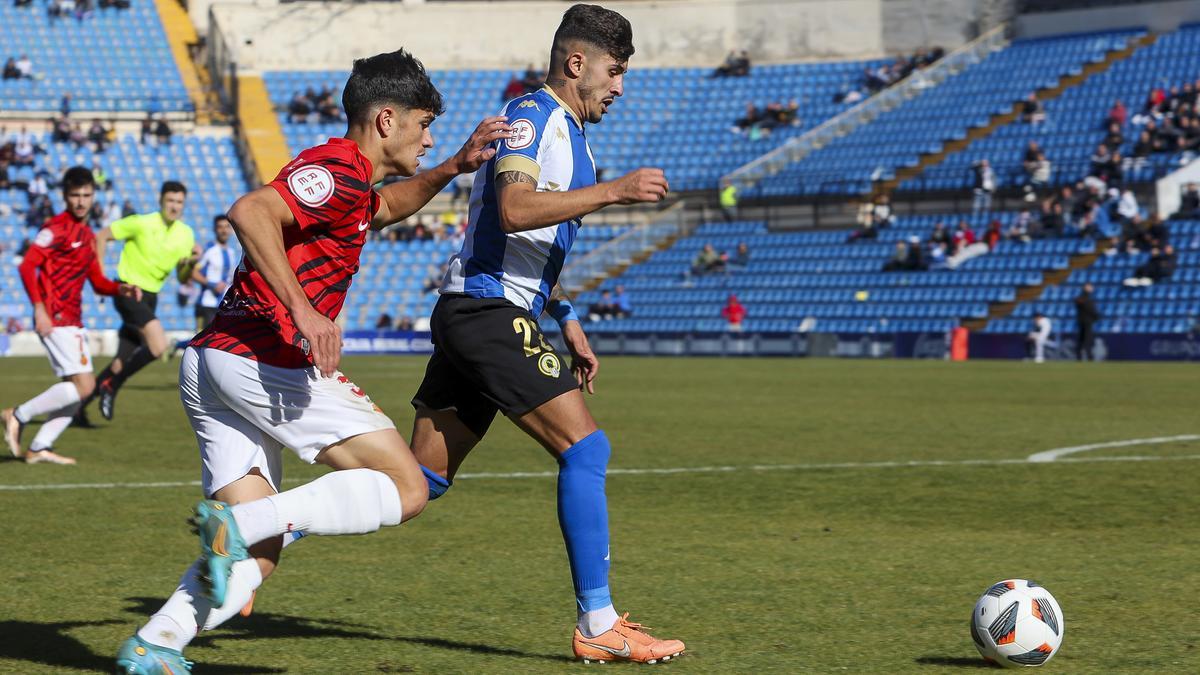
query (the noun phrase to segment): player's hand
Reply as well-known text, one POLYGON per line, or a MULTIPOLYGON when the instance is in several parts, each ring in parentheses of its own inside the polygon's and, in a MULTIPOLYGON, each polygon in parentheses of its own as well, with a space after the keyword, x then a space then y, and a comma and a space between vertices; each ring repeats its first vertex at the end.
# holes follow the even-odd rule
POLYGON ((122 283, 118 285, 118 295, 140 301, 142 298, 142 290, 138 287, 131 284, 122 283))
POLYGON ((634 171, 610 183, 614 203, 622 204, 649 203, 659 202, 669 193, 669 186, 663 170, 652 168, 642 168, 634 171))
POLYGON ((575 375, 579 388, 590 394, 594 394, 594 380, 598 374, 599 364, 598 358, 591 349, 587 338, 579 321, 568 321, 562 328, 564 341, 572 355, 572 371, 575 375))
POLYGON ((217 282, 214 286, 214 293, 217 295, 223 295, 228 288, 228 284, 221 282, 217 282))
POLYGON ((338 370, 342 348, 341 329, 326 317, 311 308, 293 316, 293 320, 300 335, 308 341, 310 355, 314 364, 322 376, 330 377, 338 370))
POLYGON ((467 141, 454 157, 455 169, 457 173, 470 173, 475 171, 496 155, 496 148, 492 145, 497 141, 511 137, 512 127, 506 123, 507 117, 499 116, 486 118, 480 123, 467 141))
POLYGON ((45 338, 49 336, 53 330, 54 326, 50 316, 43 306, 39 306, 35 308, 34 322, 35 332, 41 337, 45 338))

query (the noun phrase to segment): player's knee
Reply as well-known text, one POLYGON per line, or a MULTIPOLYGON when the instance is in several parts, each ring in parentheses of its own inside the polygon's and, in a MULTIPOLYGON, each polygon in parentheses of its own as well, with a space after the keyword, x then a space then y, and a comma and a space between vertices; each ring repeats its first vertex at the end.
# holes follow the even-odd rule
POLYGON ((72 382, 81 400, 85 400, 93 394, 95 388, 95 384, 94 380, 88 380, 86 381, 74 381, 72 382))
POLYGON ((389 474, 399 494, 403 514, 402 521, 406 521, 417 516, 424 510, 429 498, 429 489, 428 484, 423 473, 403 471, 389 474))
POLYGON ((597 429, 567 449, 559 458, 560 467, 570 468, 597 474, 603 476, 606 472, 611 453, 611 446, 604 431, 597 429))
POLYGON ((249 553, 257 561, 261 574, 264 579, 270 575, 278 565, 283 547, 282 537, 272 537, 257 543, 249 548, 249 553))
POLYGON ((452 485, 452 481, 445 477, 422 465, 420 467, 426 481, 428 489, 428 501, 435 500, 444 494, 452 485))

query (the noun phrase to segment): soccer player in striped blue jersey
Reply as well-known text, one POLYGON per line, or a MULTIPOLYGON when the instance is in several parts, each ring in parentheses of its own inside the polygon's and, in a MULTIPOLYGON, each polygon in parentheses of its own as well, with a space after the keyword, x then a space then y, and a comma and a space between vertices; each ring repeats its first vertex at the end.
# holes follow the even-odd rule
POLYGON ((584 124, 598 124, 624 88, 624 76, 633 50, 631 24, 621 15, 594 5, 575 5, 567 11, 554 37, 546 88, 510 101, 502 112, 512 129, 510 138, 497 143, 497 154, 478 171, 470 199, 469 227, 461 251, 452 258, 430 322, 435 350, 413 403, 417 410, 411 446, 427 477, 431 499, 444 493, 467 454, 482 438, 499 410, 558 459, 558 513, 571 568, 578 610, 572 648, 577 658, 602 661, 623 660, 647 663, 670 659, 684 650, 682 641, 656 639, 615 611, 608 584, 609 552, 605 476, 611 446, 586 407, 582 390, 592 391, 598 364, 569 301, 557 291, 557 280, 584 216, 612 204, 656 203, 665 197, 669 186, 661 169, 640 169, 609 183, 598 184, 584 124), (558 320, 574 363, 568 368, 543 337, 537 320, 545 311, 558 320))

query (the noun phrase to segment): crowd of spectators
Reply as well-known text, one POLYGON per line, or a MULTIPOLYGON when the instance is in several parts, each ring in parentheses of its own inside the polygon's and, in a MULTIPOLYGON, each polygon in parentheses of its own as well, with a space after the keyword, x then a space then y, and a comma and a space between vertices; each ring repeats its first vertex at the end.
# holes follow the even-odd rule
POLYGON ((893 215, 889 197, 884 193, 872 201, 865 202, 859 206, 857 217, 857 226, 847 238, 847 243, 852 243, 861 239, 877 239, 879 230, 892 226, 893 215))
POLYGON ((9 57, 6 61, 3 70, 3 80, 28 79, 35 79, 32 60, 25 54, 21 54, 18 58, 9 57))
MULTIPOLYGON (((1193 83, 1174 86, 1167 90, 1159 87, 1152 90, 1139 113, 1130 120, 1139 129, 1133 157, 1144 157, 1157 152, 1195 152, 1200 146, 1200 111, 1196 108, 1200 102, 1200 79, 1193 83)), ((1106 117, 1106 123, 1116 123, 1123 129, 1128 112, 1121 101, 1116 101, 1106 117)))
POLYGON ((289 102, 287 107, 288 119, 293 123, 336 123, 344 120, 344 116, 336 96, 338 91, 333 86, 325 86, 318 92, 313 87, 309 87, 303 92, 297 91, 289 102))
POLYGON ((856 103, 926 68, 942 58, 946 51, 941 47, 920 48, 910 56, 901 56, 889 63, 882 64, 874 68, 865 67, 858 84, 834 95, 834 103, 856 103))
POLYGON ((602 290, 600 298, 589 305, 587 312, 587 319, 592 322, 618 318, 626 318, 632 316, 633 310, 631 303, 623 286, 617 285, 614 291, 602 290))
POLYGON ((772 131, 780 127, 793 126, 799 126, 803 123, 799 115, 799 102, 795 99, 791 99, 786 105, 780 102, 768 103, 765 107, 759 108, 752 102, 747 102, 744 116, 734 121, 731 131, 737 134, 747 134, 752 140, 770 135, 772 131))

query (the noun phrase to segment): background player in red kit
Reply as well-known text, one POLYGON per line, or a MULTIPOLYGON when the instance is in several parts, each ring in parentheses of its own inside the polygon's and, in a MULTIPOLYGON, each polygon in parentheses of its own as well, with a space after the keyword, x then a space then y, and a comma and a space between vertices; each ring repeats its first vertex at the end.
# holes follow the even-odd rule
POLYGON ((82 287, 87 279, 98 294, 140 298, 140 290, 128 284, 119 284, 105 277, 94 247, 94 236, 87 223, 87 217, 93 206, 95 186, 91 169, 72 167, 65 172, 61 183, 66 210, 46 221, 18 268, 34 310, 34 327, 47 351, 53 371, 62 381, 17 407, 0 411, 6 441, 12 453, 30 463, 75 464, 75 459, 57 454, 52 449, 56 440, 68 426, 81 400, 91 395, 96 385, 86 330, 82 324, 82 287), (26 453, 20 445, 23 426, 43 414, 47 418, 26 453))
POLYGON ((201 449, 203 490, 212 500, 198 503, 194 522, 200 534, 202 555, 185 574, 169 601, 120 649, 116 664, 121 673, 183 672, 182 650, 202 628, 213 628, 238 612, 277 564, 284 534, 294 532, 321 535, 364 533, 407 520, 423 510, 430 489, 409 448, 388 417, 338 369, 342 336, 336 324, 370 227, 380 228, 414 214, 459 174, 473 172, 496 154, 490 144, 512 133, 502 116, 484 120, 459 152, 444 163, 416 176, 420 158, 434 143, 428 127, 443 109, 442 99, 418 60, 402 50, 357 61, 342 94, 349 126, 346 135, 300 153, 270 184, 240 199, 228 213, 246 255, 210 326, 194 338, 181 359, 180 396, 201 449), (336 470, 300 487, 281 493, 281 448, 290 447, 303 460, 336 470), (373 185, 392 175, 413 177, 375 190, 373 185))

